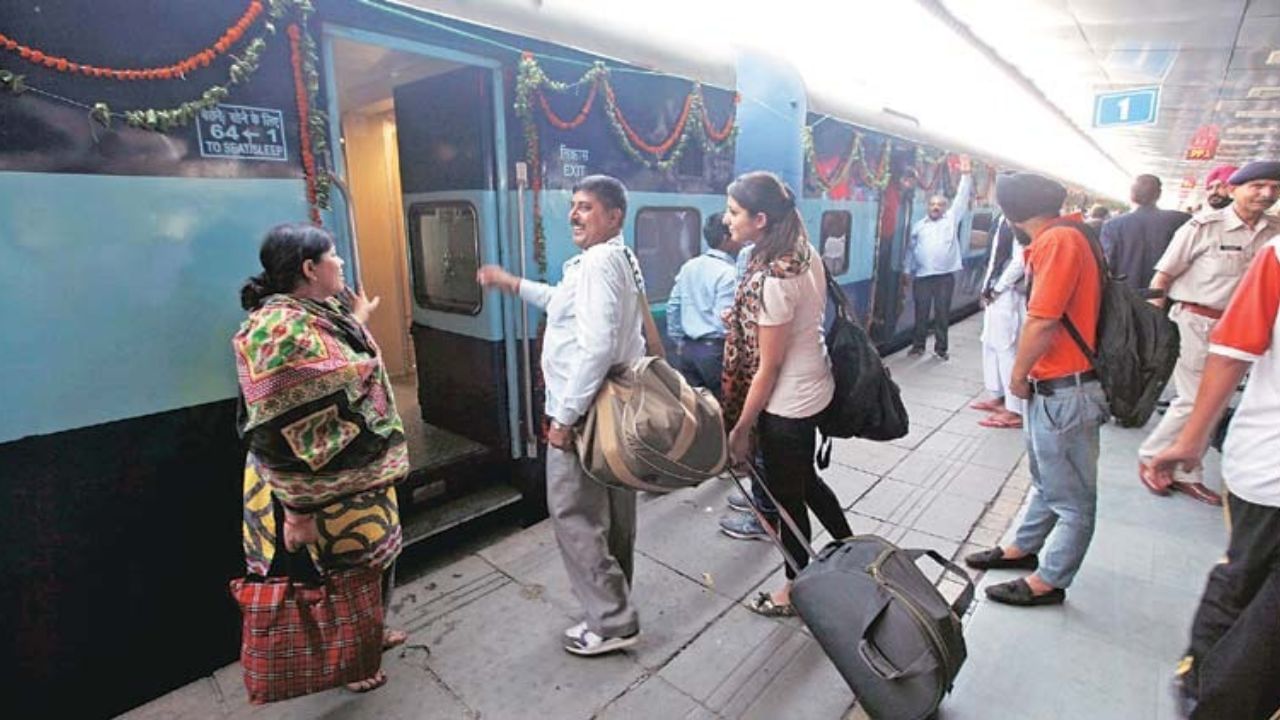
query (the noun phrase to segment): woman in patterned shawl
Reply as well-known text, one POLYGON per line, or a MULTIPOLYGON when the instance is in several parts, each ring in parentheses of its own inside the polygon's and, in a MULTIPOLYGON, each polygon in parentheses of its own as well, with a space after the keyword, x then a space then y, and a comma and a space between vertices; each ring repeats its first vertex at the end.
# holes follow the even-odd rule
MULTIPOLYGON (((825 269, 807 236, 792 193, 775 174, 754 171, 740 177, 728 187, 726 222, 732 239, 740 244, 755 243, 751 259, 737 290, 733 307, 725 313, 727 330, 722 382, 726 425, 732 427, 728 438, 733 461, 755 460, 777 503, 793 518, 804 538, 798 538, 783 524, 781 532, 786 551, 802 569, 809 559, 803 547, 810 540, 809 508, 833 537, 840 540, 853 534, 836 495, 814 470, 817 422, 834 397, 834 384, 822 329, 826 302, 825 269)), ((794 614, 789 598, 794 569, 787 565, 785 586, 771 593, 760 592, 749 607, 762 615, 777 616, 794 614)))
MULTIPOLYGON (((402 541, 394 484, 407 474, 409 467, 403 428, 379 351, 364 323, 379 303, 347 291, 331 234, 307 224, 280 225, 269 231, 258 254, 264 271, 248 280, 241 291, 241 304, 250 314, 232 340, 240 387, 239 430, 249 447, 244 476, 243 542, 249 574, 268 576, 276 553, 276 519, 283 516, 285 545, 290 552, 306 545, 317 566, 325 571, 369 564, 383 569, 383 608, 389 604, 394 566, 402 541), (338 302, 344 296, 351 309, 338 302)), ((382 671, 375 676, 348 686, 352 691, 369 691, 386 683, 382 671)), ((404 642, 404 632, 384 630, 384 648, 404 642)))

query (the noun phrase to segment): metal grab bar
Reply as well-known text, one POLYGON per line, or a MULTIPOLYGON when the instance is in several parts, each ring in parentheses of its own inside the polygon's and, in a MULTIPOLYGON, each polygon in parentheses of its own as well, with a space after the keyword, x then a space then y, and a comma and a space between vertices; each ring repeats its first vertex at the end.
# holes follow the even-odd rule
MULTIPOLYGON (((525 422, 525 442, 526 456, 530 458, 538 458, 537 435, 535 430, 532 389, 532 368, 529 326, 529 317, 528 304, 520 298, 521 316, 521 336, 523 375, 522 388, 525 422)), ((524 193, 528 180, 528 168, 526 163, 517 161, 516 165, 519 256, 519 271, 522 278, 527 276, 526 242, 524 200, 524 193)))
POLYGON ((346 223, 351 244, 351 254, 350 263, 357 293, 363 290, 363 282, 360 263, 359 245, 354 218, 354 210, 349 189, 344 181, 330 170, 327 173, 333 186, 337 188, 342 195, 345 206, 346 223))

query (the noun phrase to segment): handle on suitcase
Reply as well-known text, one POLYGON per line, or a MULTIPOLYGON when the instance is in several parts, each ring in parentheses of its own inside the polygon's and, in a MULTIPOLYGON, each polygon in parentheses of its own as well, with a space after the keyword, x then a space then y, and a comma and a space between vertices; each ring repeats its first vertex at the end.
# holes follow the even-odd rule
MULTIPOLYGON (((775 529, 758 507, 753 494, 749 489, 744 487, 740 477, 733 467, 727 469, 734 482, 745 497, 751 510, 766 533, 783 554, 784 560, 791 569, 798 574, 801 569, 798 562, 786 548, 781 538, 780 530, 775 529)), ((817 555, 804 537, 794 520, 781 505, 753 466, 747 462, 748 474, 758 483, 773 504, 780 517, 800 542, 810 559, 815 559, 817 555)))
MULTIPOLYGON (((945 558, 935 550, 927 549, 907 549, 913 561, 925 555, 959 578, 965 583, 965 588, 950 607, 957 617, 963 617, 971 605, 975 594, 975 586, 968 573, 959 566, 945 558)), ((756 505, 754 495, 743 484, 735 468, 731 467, 727 469, 734 482, 747 500, 752 512, 766 533, 783 554, 784 560, 794 572, 800 573, 799 564, 782 542, 780 531, 774 529, 763 513, 756 505)), ((794 520, 781 505, 753 466, 747 462, 748 474, 759 484, 775 507, 781 518, 800 541, 810 559, 816 559, 817 555, 809 544, 803 540, 803 536, 794 520)))
POLYGON ((953 562, 948 560, 936 551, 928 549, 910 549, 906 551, 914 561, 923 556, 929 557, 948 571, 957 576, 964 582, 965 588, 952 604, 951 608, 958 618, 962 618, 969 608, 974 598, 975 588, 973 581, 965 570, 953 562))

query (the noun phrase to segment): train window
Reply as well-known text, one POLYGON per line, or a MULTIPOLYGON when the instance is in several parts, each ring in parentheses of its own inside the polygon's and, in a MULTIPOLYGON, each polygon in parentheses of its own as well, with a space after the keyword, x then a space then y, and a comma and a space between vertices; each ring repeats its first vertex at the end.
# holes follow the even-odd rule
POLYGON ((649 302, 662 302, 668 298, 677 272, 685 261, 697 254, 701 245, 701 215, 695 207, 648 207, 638 210, 635 221, 635 243, 636 253, 645 281, 649 302))
POLYGON ((985 250, 990 244, 994 218, 991 212, 987 211, 973 212, 970 228, 970 233, 968 246, 970 252, 977 252, 985 250))
POLYGON ((849 268, 849 250, 852 220, 850 211, 825 211, 821 217, 820 234, 821 242, 820 251, 828 272, 834 276, 843 274, 849 268))
POLYGON ((482 301, 481 289, 475 278, 479 263, 479 235, 476 209, 471 203, 462 201, 437 201, 412 204, 408 213, 414 296, 420 306, 443 311, 473 315, 480 313, 482 301))

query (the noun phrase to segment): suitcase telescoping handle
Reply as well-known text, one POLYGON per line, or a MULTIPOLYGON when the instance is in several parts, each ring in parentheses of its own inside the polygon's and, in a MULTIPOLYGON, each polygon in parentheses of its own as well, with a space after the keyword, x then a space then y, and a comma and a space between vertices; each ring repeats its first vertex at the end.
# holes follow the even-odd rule
MULTIPOLYGON (((797 575, 801 569, 798 562, 787 549, 781 538, 780 530, 775 529, 762 512, 756 505, 754 494, 744 486, 735 468, 729 466, 728 471, 738 488, 744 495, 751 510, 766 533, 782 553, 784 560, 797 575)), ((746 463, 747 472, 763 490, 773 504, 780 517, 789 528, 811 559, 816 559, 817 555, 807 541, 794 520, 772 493, 767 484, 751 463, 746 463)))
POLYGON ((925 555, 959 578, 965 585, 964 589, 950 607, 958 618, 963 618, 974 598, 975 588, 973 581, 967 572, 958 565, 947 559, 935 550, 927 549, 905 549, 914 562, 925 555))
MULTIPOLYGON (((955 563, 948 560, 935 550, 927 549, 904 549, 914 562, 925 555, 961 579, 965 585, 964 589, 950 607, 959 619, 963 617, 972 603, 975 593, 974 584, 968 573, 955 563)), ((801 569, 798 562, 787 549, 782 541, 780 532, 776 530, 756 505, 754 494, 742 484, 742 479, 734 467, 728 467, 728 473, 745 497, 750 508, 765 532, 782 553, 784 560, 792 570, 798 574, 801 569)), ((816 559, 817 555, 804 538, 793 518, 778 502, 766 483, 752 464, 746 462, 747 473, 758 483, 775 507, 781 518, 791 530, 811 559, 816 559)))

